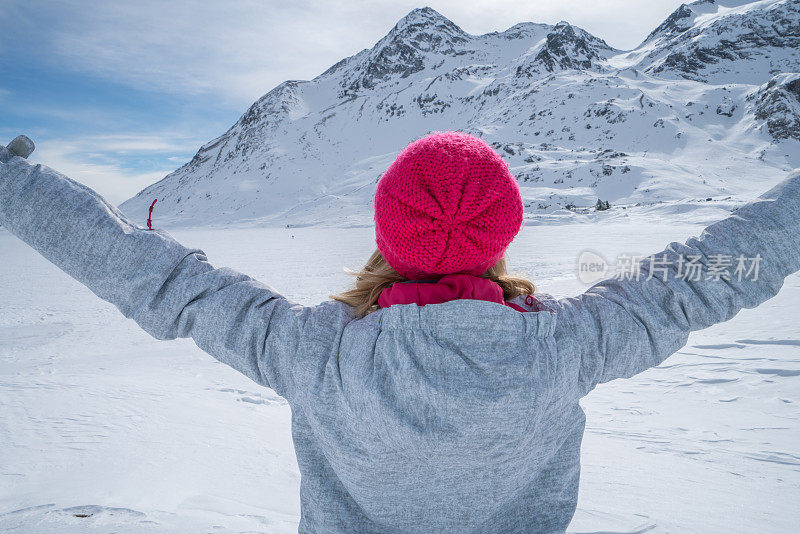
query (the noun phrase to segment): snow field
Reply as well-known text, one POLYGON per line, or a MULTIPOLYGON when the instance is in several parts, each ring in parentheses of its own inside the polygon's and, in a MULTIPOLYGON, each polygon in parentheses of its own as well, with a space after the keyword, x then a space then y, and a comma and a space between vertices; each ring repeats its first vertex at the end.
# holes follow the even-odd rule
MULTIPOLYGON (((299 478, 291 441, 289 408, 281 398, 205 355, 190 340, 158 341, 5 231, 0 232, 0 403, 0 530, 11 532, 295 532, 299 516, 299 478)), ((754 310, 745 310, 731 321, 691 335, 688 345, 661 365, 634 378, 603 384, 582 401, 588 419, 582 454, 582 476, 579 504, 570 532, 792 532, 800 520, 800 410, 800 311, 800 275, 789 276, 780 295, 754 310)), ((341 266, 358 268, 372 250, 372 228, 216 229, 181 229, 172 233, 185 245, 202 248, 215 265, 232 267, 258 278, 303 304, 313 304, 349 284, 341 266)), ((528 274, 542 291, 558 296, 574 295, 585 289, 574 274, 578 253, 588 248, 610 259, 621 253, 648 254, 700 232, 700 224, 611 219, 600 223, 525 227, 510 250, 512 269, 528 274)))

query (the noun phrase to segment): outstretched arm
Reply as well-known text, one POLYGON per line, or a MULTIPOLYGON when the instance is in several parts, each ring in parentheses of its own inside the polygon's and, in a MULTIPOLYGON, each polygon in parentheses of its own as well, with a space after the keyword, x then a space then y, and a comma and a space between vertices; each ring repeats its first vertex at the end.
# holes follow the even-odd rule
POLYGON ((198 346, 216 358, 291 400, 304 376, 312 377, 325 362, 327 355, 325 343, 335 343, 349 317, 339 303, 326 303, 312 308, 291 303, 268 286, 233 270, 211 266, 202 250, 184 247, 163 230, 150 231, 129 221, 120 211, 92 190, 47 167, 31 164, 0 146, 0 224, 103 299, 113 303, 126 317, 134 319, 146 332, 159 339, 192 337, 198 346))
POLYGON ((557 336, 564 351, 560 357, 567 380, 575 385, 582 397, 599 383, 622 377, 628 377, 659 364, 686 344, 689 333, 731 319, 743 308, 753 308, 777 294, 787 276, 800 270, 800 171, 795 171, 780 184, 737 210, 730 216, 705 228, 699 238, 692 237, 683 244, 673 242, 663 251, 645 258, 638 267, 638 278, 613 278, 597 283, 579 297, 559 299, 557 336), (735 271, 740 258, 744 259, 749 272, 735 271), (728 278, 716 276, 729 261, 728 278), (697 270, 688 263, 701 264, 701 277, 696 281, 697 270))

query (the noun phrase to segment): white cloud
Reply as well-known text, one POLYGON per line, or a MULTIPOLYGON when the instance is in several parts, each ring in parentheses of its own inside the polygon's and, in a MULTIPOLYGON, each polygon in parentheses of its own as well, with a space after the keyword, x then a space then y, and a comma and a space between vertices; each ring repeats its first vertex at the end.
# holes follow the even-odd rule
POLYGON ((219 95, 224 104, 247 105, 287 78, 314 76, 345 55, 356 52, 346 30, 322 20, 321 10, 305 12, 299 3, 269 2, 240 2, 236 4, 211 2, 160 2, 142 0, 100 3, 91 8, 71 11, 49 36, 54 59, 66 62, 73 68, 139 88, 190 94, 209 93, 219 95))
POLYGON ((112 203, 118 205, 147 186, 162 178, 186 160, 175 163, 176 158, 169 155, 178 152, 186 153, 196 149, 201 143, 197 140, 179 136, 172 133, 162 134, 93 136, 70 139, 37 139, 37 149, 30 158, 32 162, 43 163, 68 176, 92 188, 112 203), (146 171, 124 165, 128 158, 135 155, 153 159, 153 155, 164 155, 157 160, 164 166, 146 171))

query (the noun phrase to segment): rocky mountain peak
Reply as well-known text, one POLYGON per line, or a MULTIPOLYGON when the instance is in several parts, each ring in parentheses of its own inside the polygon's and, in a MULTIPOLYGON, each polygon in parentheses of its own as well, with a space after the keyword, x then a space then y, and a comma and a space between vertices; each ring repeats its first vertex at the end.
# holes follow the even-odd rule
POLYGON ((644 44, 659 38, 670 37, 677 35, 685 31, 691 27, 694 15, 693 11, 686 3, 682 4, 674 11, 657 27, 648 35, 644 42, 644 44))
POLYGON ((384 41, 391 42, 402 40, 407 42, 413 46, 423 49, 430 50, 429 43, 456 43, 468 41, 469 35, 449 19, 430 7, 424 7, 414 9, 398 21, 389 33, 378 44, 384 41))
POLYGON ((638 65, 651 74, 671 75, 689 79, 725 83, 745 83, 760 84, 779 72, 796 71, 800 66, 800 2, 794 0, 755 1, 735 0, 701 0, 678 8, 651 34, 641 47, 645 51, 638 65))
POLYGON ((556 24, 547 34, 543 47, 535 57, 535 61, 543 65, 546 71, 551 72, 568 69, 591 69, 598 68, 598 62, 607 56, 614 50, 602 40, 577 27, 573 26, 564 20, 556 24))
POLYGON ((420 25, 427 26, 437 26, 441 24, 447 24, 454 25, 454 23, 437 11, 430 7, 414 8, 397 22, 393 29, 398 30, 411 26, 416 26, 420 25))
POLYGON ((354 78, 345 80, 342 84, 343 90, 339 96, 349 96, 363 89, 371 89, 382 82, 397 78, 405 78, 424 69, 428 58, 437 55, 454 55, 457 50, 470 41, 471 36, 441 14, 429 7, 415 8, 401 19, 384 38, 379 41, 363 58, 357 70, 358 74, 354 78))

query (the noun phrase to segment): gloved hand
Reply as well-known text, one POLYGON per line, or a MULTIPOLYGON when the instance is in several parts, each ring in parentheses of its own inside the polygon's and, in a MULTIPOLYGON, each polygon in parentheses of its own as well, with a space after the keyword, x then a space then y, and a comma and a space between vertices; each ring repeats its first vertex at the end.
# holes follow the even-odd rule
POLYGON ((14 156, 18 156, 26 159, 35 149, 35 145, 31 139, 24 135, 20 135, 10 142, 7 147, 0 146, 0 162, 5 163, 14 156))

